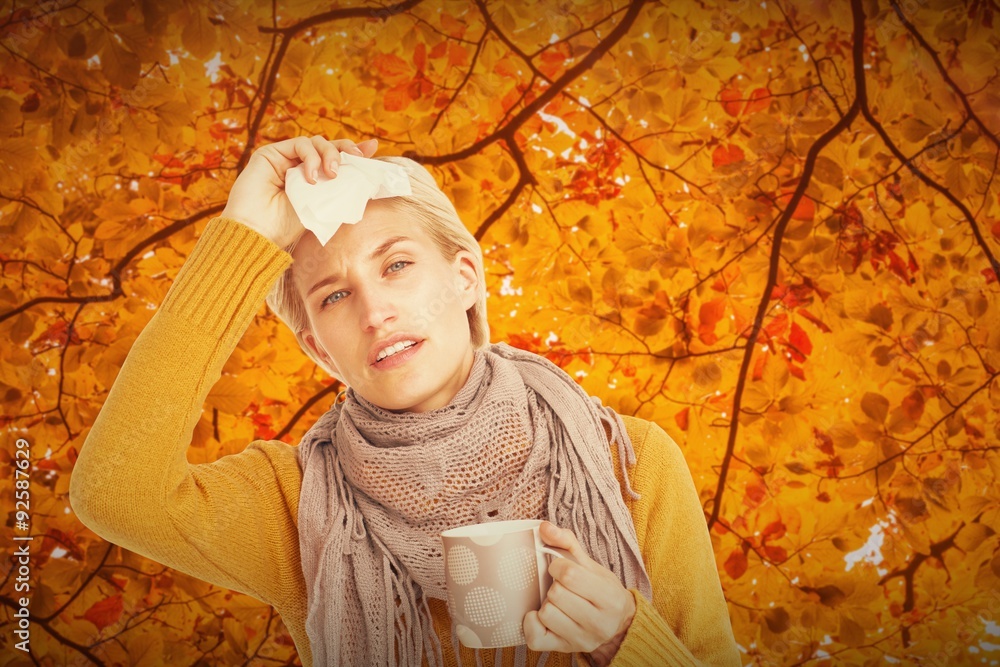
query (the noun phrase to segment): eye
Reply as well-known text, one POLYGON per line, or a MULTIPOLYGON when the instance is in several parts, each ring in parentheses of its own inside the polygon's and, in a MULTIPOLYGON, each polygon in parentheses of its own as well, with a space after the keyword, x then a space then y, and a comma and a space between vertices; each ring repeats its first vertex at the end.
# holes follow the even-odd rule
POLYGON ((345 290, 339 290, 332 293, 324 299, 321 303, 321 308, 329 304, 331 305, 339 301, 340 299, 335 297, 346 294, 345 290))
POLYGON ((399 260, 390 265, 387 270, 394 273, 400 271, 404 268, 413 263, 408 261, 403 260, 399 260))

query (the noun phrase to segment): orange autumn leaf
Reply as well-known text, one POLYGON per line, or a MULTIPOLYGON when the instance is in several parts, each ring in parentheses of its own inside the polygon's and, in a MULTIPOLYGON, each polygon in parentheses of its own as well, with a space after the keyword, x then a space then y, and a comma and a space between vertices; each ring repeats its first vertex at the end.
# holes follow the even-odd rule
POLYGON ((787 327, 789 319, 787 313, 782 312, 774 317, 764 325, 764 332, 770 337, 775 338, 783 335, 787 327))
POLYGON ((797 323, 792 322, 789 337, 789 343, 803 356, 802 360, 804 361, 804 357, 808 357, 811 353, 813 348, 812 343, 807 334, 797 323))
POLYGON ((100 630, 117 623, 123 612, 123 599, 121 594, 116 594, 96 602, 84 613, 83 617, 90 621, 100 630))
MULTIPOLYGON (((803 220, 808 221, 814 219, 816 214, 816 206, 812 199, 805 195, 800 198, 792 215, 792 220, 803 220)), ((793 193, 787 193, 778 198, 779 203, 783 208, 789 205, 793 197, 793 193)))
POLYGON ((689 408, 686 407, 679 411, 675 415, 675 422, 679 428, 683 431, 687 431, 689 427, 689 408))
POLYGON ((746 555, 741 549, 734 549, 727 558, 724 564, 724 569, 731 579, 736 580, 740 578, 747 571, 748 563, 746 555))
POLYGON ((738 146, 732 144, 728 145, 719 145, 713 152, 713 166, 719 167, 737 163, 745 160, 745 155, 743 150, 738 146))
POLYGON ((761 541, 769 539, 780 539, 786 534, 786 527, 784 523, 780 518, 768 524, 761 533, 761 541))
POLYGON ((59 464, 55 461, 51 459, 43 459, 35 463, 35 468, 43 470, 59 470, 60 468, 59 464))
POLYGON ((431 49, 428 55, 432 59, 438 59, 447 55, 449 42, 446 40, 441 40, 431 49))
POLYGON ((715 329, 718 322, 722 320, 726 310, 725 301, 725 297, 718 297, 702 304, 699 310, 699 328, 698 326, 699 337, 704 344, 711 345, 718 339, 715 333, 715 329))
POLYGON ((727 114, 734 117, 739 115, 744 105, 741 92, 736 89, 727 87, 721 90, 719 97, 722 102, 722 107, 727 114))
POLYGON ((763 550, 768 559, 777 564, 783 563, 787 558, 787 552, 783 547, 775 545, 765 545, 763 550))
POLYGON ((901 407, 904 415, 913 422, 919 421, 924 412, 926 399, 921 391, 913 391, 902 399, 901 407))
POLYGON ((418 70, 422 70, 426 68, 427 54, 427 50, 425 42, 419 42, 414 50, 413 57, 413 61, 418 70))
POLYGON ((514 61, 507 59, 502 60, 498 61, 494 67, 494 72, 503 77, 512 78, 516 78, 520 75, 518 73, 519 67, 514 61))
POLYGON ((393 54, 378 54, 373 59, 371 64, 382 76, 387 83, 395 85, 407 80, 412 77, 413 72, 409 64, 400 57, 393 54))
POLYGON ((408 85, 404 84, 392 88, 387 91, 383 97, 383 104, 386 111, 401 111, 407 108, 412 101, 408 85))
POLYGON ((771 92, 766 88, 755 88, 750 94, 743 112, 747 114, 765 110, 769 107, 771 100, 771 92))

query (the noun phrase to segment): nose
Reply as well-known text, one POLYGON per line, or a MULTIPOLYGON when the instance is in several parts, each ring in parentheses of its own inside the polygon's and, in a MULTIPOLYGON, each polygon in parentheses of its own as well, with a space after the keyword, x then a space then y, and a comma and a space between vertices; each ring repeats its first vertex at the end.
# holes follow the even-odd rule
POLYGON ((357 302, 360 308, 360 323, 363 331, 373 331, 382 328, 388 323, 396 319, 397 315, 397 310, 389 290, 376 286, 368 286, 359 290, 357 302))

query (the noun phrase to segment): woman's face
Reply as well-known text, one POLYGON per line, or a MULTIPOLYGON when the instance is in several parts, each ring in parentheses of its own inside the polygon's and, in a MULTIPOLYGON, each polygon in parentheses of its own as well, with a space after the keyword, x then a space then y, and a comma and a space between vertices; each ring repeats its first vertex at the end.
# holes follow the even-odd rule
POLYGON ((471 253, 462 250, 453 260, 447 260, 419 223, 373 199, 359 223, 342 225, 325 247, 307 230, 293 251, 293 280, 308 314, 308 326, 302 338, 319 357, 325 360, 344 382, 369 401, 387 410, 423 412, 446 406, 467 380, 474 358, 467 312, 476 302, 478 282, 471 253))

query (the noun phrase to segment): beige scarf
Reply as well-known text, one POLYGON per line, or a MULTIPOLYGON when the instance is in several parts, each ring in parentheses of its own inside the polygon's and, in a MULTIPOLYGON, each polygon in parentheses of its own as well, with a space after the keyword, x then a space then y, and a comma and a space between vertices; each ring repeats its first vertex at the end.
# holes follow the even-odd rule
MULTIPOLYGON (((623 584, 651 599, 651 586, 641 558, 634 527, 613 468, 604 425, 609 427, 623 467, 635 464, 635 452, 619 415, 588 395, 567 374, 545 358, 501 343, 476 351, 469 379, 447 407, 424 413, 394 413, 379 408, 350 390, 303 437, 298 452, 303 476, 298 514, 301 560, 309 598, 306 628, 316 666, 419 666, 424 656, 431 667, 443 664, 440 644, 432 626, 427 598, 447 600, 440 533, 449 528, 484 521, 533 518, 546 519, 574 531, 589 554, 617 574, 623 584)), ((516 664, 525 665, 526 647, 515 650, 516 664)), ((451 640, 457 656, 459 644, 453 630, 451 640)))

